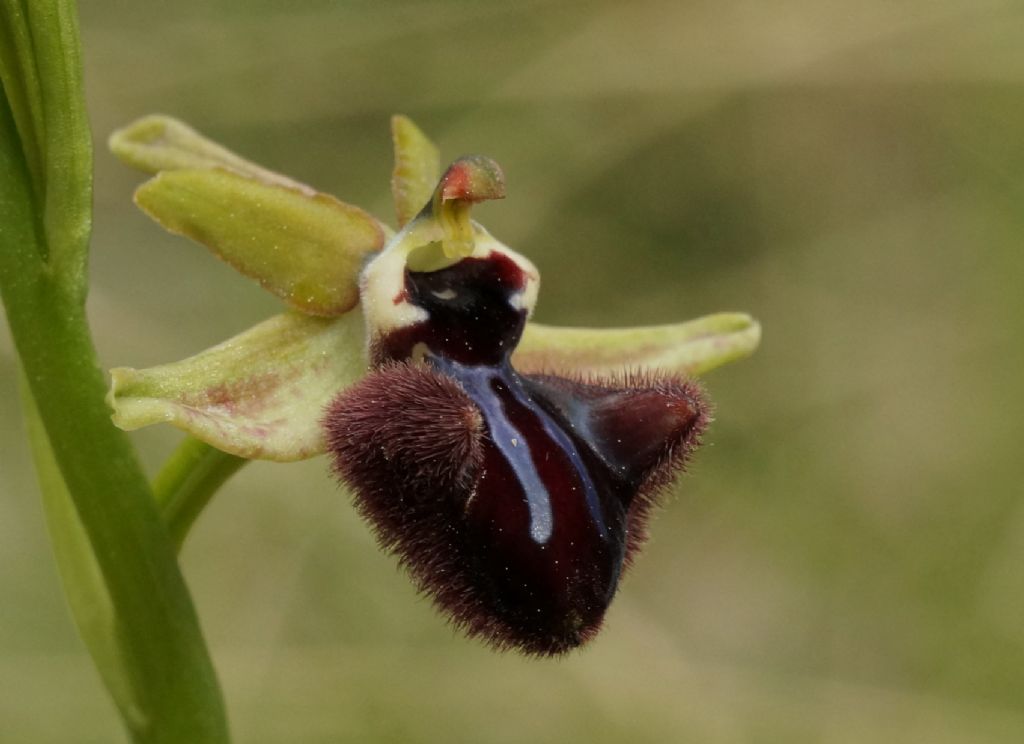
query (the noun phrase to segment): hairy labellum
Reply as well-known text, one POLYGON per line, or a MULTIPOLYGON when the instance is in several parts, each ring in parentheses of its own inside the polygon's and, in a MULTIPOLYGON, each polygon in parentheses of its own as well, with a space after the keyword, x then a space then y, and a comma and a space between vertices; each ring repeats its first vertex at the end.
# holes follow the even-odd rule
POLYGON ((324 420, 336 473, 353 488, 359 510, 375 527, 382 544, 397 553, 418 584, 462 627, 500 647, 515 647, 534 654, 557 654, 576 647, 597 632, 625 564, 642 539, 651 500, 679 469, 707 420, 699 390, 689 381, 636 375, 615 380, 579 380, 550 375, 519 375, 508 361, 526 321, 527 310, 518 303, 530 274, 507 254, 495 251, 432 272, 405 271, 404 286, 394 301, 421 309, 416 322, 389 330, 374 341, 371 353, 377 370, 333 401, 324 420))

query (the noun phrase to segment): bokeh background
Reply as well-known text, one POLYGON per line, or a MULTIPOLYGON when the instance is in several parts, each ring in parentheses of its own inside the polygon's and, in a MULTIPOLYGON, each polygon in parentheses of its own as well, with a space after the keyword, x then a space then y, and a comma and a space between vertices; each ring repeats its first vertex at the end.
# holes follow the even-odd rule
MULTIPOLYGON (((557 662, 498 655, 454 635, 376 546, 320 460, 294 465, 253 464, 232 481, 202 518, 182 559, 219 669, 237 742, 474 742, 722 742, 1024 742, 1024 120, 1024 5, 996 0, 653 2, 135 2, 90 0, 81 7, 89 105, 98 150, 91 314, 105 364, 142 366, 180 359, 276 313, 278 302, 195 246, 163 234, 130 205, 139 176, 114 162, 102 145, 110 130, 150 111, 175 114, 246 155, 390 218, 388 116, 409 113, 440 143, 446 156, 483 151, 505 165, 510 197, 477 212, 493 233, 534 258, 545 278, 537 319, 560 324, 625 325, 671 321, 719 310, 749 310, 765 325, 764 344, 755 357, 707 376, 718 419, 591 647, 557 662)), ((118 743, 124 736, 64 608, 19 419, 10 336, 0 331, 0 742, 118 743)), ((171 429, 136 434, 146 464, 154 470, 179 437, 171 429)))

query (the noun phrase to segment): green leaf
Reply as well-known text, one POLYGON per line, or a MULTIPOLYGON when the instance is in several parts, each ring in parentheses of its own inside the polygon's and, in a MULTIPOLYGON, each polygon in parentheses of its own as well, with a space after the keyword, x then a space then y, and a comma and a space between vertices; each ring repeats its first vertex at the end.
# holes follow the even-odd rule
POLYGON ((180 170, 162 172, 136 190, 136 204, 166 229, 197 241, 244 274, 258 280, 260 284, 298 311, 323 316, 337 316, 358 304, 358 276, 367 255, 380 249, 386 237, 377 221, 362 210, 323 194, 308 195, 290 188, 261 182, 225 170, 180 170))
POLYGON ((111 370, 112 384, 108 399, 114 410, 114 422, 125 430, 163 422, 170 423, 224 452, 245 458, 290 461, 311 457, 325 451, 320 422, 325 405, 339 392, 366 373, 363 315, 357 310, 336 319, 323 319, 292 313, 276 316, 213 348, 180 362, 141 370, 122 368, 111 370))
POLYGON ((585 374, 613 374, 628 369, 654 369, 686 375, 699 375, 731 361, 750 355, 758 346, 761 334, 760 325, 748 315, 741 313, 721 313, 678 324, 616 329, 595 329, 556 327, 529 323, 512 360, 521 372, 555 372, 585 374))
POLYGON ((392 175, 391 186, 399 227, 403 226, 419 213, 429 202, 440 177, 440 154, 438 148, 408 117, 396 115, 391 118, 391 128, 395 163, 392 175))
POLYGON ((129 668, 129 658, 120 645, 117 614, 102 570, 97 561, 87 533, 60 471, 27 383, 21 375, 21 397, 24 417, 43 499, 44 513, 65 595, 82 637, 115 703, 131 729, 139 729, 145 726, 146 715, 136 693, 140 681, 129 668))

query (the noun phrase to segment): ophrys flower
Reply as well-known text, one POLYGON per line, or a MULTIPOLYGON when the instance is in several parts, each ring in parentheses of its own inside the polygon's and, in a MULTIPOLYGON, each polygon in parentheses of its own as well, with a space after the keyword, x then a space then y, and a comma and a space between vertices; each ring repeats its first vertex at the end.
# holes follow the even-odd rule
POLYGON ((744 314, 720 314, 677 325, 603 331, 540 326, 529 322, 538 294, 540 274, 529 260, 505 246, 468 217, 473 202, 505 196, 504 177, 494 161, 478 156, 462 157, 440 175, 437 150, 411 122, 398 116, 392 123, 397 161, 392 183, 401 229, 396 235, 372 216, 238 158, 173 120, 149 118, 114 136, 114 150, 133 163, 161 173, 138 191, 137 202, 167 228, 195 238, 282 298, 294 310, 186 361, 147 370, 114 370, 111 398, 117 423, 126 429, 166 420, 219 448, 248 458, 293 460, 326 451, 385 548, 397 553, 417 584, 462 628, 495 644, 540 654, 561 653, 594 635, 617 588, 620 575, 644 537, 649 509, 692 451, 708 419, 707 405, 690 376, 751 352, 759 340, 759 326, 744 314))

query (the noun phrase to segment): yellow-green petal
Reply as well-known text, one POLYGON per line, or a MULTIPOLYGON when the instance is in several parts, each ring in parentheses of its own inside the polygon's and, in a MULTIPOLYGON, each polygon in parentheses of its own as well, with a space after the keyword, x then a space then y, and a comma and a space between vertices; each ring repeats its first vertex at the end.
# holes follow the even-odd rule
POLYGON ((244 274, 258 280, 264 288, 281 298, 292 308, 308 314, 334 316, 346 312, 358 303, 358 276, 367 255, 382 248, 386 235, 377 221, 362 210, 323 194, 307 194, 284 186, 253 180, 228 170, 166 170, 141 186, 135 194, 136 203, 165 229, 197 241, 244 274))
POLYGON ((284 186, 309 194, 318 193, 311 187, 264 168, 240 156, 207 138, 183 122, 164 115, 151 115, 142 118, 113 133, 109 140, 110 149, 122 162, 148 173, 173 170, 225 169, 265 183, 284 186))
POLYGON ((295 313, 278 315, 219 345, 183 361, 141 370, 120 367, 111 371, 112 385, 107 399, 113 409, 113 422, 128 431, 156 423, 170 423, 217 448, 244 458, 283 461, 306 459, 325 450, 319 422, 325 406, 337 393, 359 379, 366 371, 363 316, 358 310, 336 319, 315 318, 295 313))
POLYGON ((613 329, 591 329, 547 326, 533 323, 527 324, 522 340, 513 357, 514 364, 521 372, 553 372, 587 374, 613 374, 625 370, 648 369, 666 371, 686 375, 699 375, 728 362, 750 355, 758 346, 761 334, 760 325, 748 315, 741 313, 720 313, 677 324, 613 329))
POLYGON ((392 117, 391 125, 395 164, 392 175, 391 186, 399 227, 403 226, 419 213, 430 199, 440 176, 440 156, 438 148, 408 117, 397 115, 392 117))

